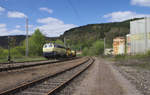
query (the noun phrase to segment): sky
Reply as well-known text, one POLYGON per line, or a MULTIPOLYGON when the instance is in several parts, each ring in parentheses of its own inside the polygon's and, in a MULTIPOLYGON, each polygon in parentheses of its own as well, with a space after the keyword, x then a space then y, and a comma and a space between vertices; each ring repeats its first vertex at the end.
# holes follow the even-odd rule
POLYGON ((46 36, 50 37, 54 37, 62 35, 66 30, 77 27, 89 24, 101 23, 114 22, 118 22, 137 17, 149 17, 150 15, 150 0, 0 0, 0 36, 15 35, 26 35, 25 22, 28 17, 29 25, 29 35, 33 34, 35 29, 40 29, 42 33, 46 36))

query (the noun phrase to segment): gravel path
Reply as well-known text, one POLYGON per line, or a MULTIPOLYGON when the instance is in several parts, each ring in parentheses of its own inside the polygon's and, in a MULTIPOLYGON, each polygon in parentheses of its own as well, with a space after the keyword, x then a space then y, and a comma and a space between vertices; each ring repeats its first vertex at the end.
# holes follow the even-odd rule
POLYGON ((96 60, 95 62, 89 70, 88 68, 88 74, 87 72, 85 77, 84 75, 84 79, 80 82, 80 85, 77 85, 75 88, 74 94, 72 95, 141 95, 130 82, 126 79, 113 67, 111 63, 106 61, 101 58, 96 58, 96 60))
POLYGON ((0 72, 0 91, 1 91, 11 88, 12 86, 16 86, 28 81, 30 81, 38 78, 42 76, 44 76, 48 74, 48 75, 52 75, 58 72, 60 72, 64 70, 65 69, 70 68, 79 64, 84 61, 82 60, 86 58, 81 58, 83 59, 77 59, 72 61, 71 59, 71 61, 63 62, 52 64, 45 65, 41 66, 32 67, 24 69, 17 70, 5 72, 0 72))
MULTIPOLYGON (((100 58, 94 58, 96 59, 93 65, 76 79, 73 80, 70 85, 72 86, 67 86, 62 91, 60 95, 150 95, 147 91, 149 91, 150 90, 147 85, 149 85, 150 76, 150 72, 146 70, 138 70, 134 68, 128 67, 119 67, 115 66, 112 62, 107 61, 99 57, 100 58), (143 89, 144 86, 146 90, 141 90, 146 93, 142 94, 138 91, 138 90, 143 89), (138 84, 142 84, 142 86, 142 87, 140 86, 138 84), (132 84, 136 84, 137 85, 134 85, 132 84), (136 88, 138 88, 138 89, 137 91, 136 88)), ((62 69, 66 68, 66 65, 68 68, 68 64, 62 64, 61 66, 59 62, 59 67, 58 69, 58 64, 48 65, 50 66, 45 66, 44 69, 41 69, 41 67, 32 68, 30 71, 29 68, 26 72, 26 70, 21 71, 21 73, 16 71, 12 72, 5 72, 8 74, 2 73, 0 73, 0 76, 4 76, 2 77, 0 77, 0 89, 7 87, 16 82, 20 83, 19 82, 19 79, 22 83, 25 79, 27 80, 37 78, 37 76, 41 76, 45 74, 55 73, 56 72, 61 70, 62 69)), ((76 65, 74 63, 70 63, 70 67, 72 64, 76 65)))
POLYGON ((143 95, 150 95, 150 71, 145 69, 135 67, 129 66, 118 66, 117 68, 119 72, 123 74, 131 83, 135 85, 137 89, 143 93, 143 95))
POLYGON ((125 95, 144 95, 142 94, 141 93, 141 92, 137 90, 135 85, 131 84, 131 81, 130 81, 124 76, 120 73, 116 66, 109 64, 110 62, 109 63, 107 62, 108 65, 114 74, 116 78, 116 81, 117 79, 122 88, 124 93, 122 94, 125 95))

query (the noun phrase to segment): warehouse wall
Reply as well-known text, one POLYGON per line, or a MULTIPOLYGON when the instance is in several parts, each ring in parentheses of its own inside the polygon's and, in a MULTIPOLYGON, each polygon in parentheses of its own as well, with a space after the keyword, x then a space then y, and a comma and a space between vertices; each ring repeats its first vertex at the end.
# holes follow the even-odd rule
POLYGON ((144 53, 148 50, 150 50, 150 18, 147 18, 145 19, 133 21, 130 22, 130 29, 131 43, 131 53, 134 54, 140 53, 144 53))

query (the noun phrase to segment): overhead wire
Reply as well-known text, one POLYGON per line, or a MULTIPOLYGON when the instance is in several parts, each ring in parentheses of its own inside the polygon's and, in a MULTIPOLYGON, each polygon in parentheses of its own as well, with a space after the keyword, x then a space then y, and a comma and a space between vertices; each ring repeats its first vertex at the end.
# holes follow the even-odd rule
POLYGON ((79 22, 81 22, 81 18, 78 12, 78 11, 70 0, 67 0, 68 3, 71 7, 77 18, 79 22))

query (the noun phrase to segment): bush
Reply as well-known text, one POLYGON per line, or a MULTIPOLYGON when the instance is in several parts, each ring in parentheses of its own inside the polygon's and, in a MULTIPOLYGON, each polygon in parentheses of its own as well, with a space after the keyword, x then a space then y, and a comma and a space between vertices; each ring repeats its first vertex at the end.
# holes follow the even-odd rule
POLYGON ((91 47, 88 49, 86 46, 83 50, 83 55, 95 56, 96 55, 102 55, 104 50, 104 44, 102 40, 97 40, 97 41, 93 43, 91 47))
POLYGON ((25 55, 25 47, 21 46, 18 46, 14 48, 23 56, 25 55))
POLYGON ((90 49, 90 55, 102 55, 104 51, 104 44, 102 40, 100 40, 96 41, 95 43, 93 43, 91 48, 90 49))
POLYGON ((8 50, 6 50, 2 48, 0 48, 0 58, 6 58, 8 55, 8 50))
POLYGON ((55 42, 57 44, 64 46, 64 45, 63 41, 57 39, 55 42))
POLYGON ((21 47, 15 47, 17 48, 12 48, 11 51, 11 55, 13 58, 20 57, 24 56, 24 54, 25 53, 21 52, 21 47))
MULTIPOLYGON (((34 33, 29 39, 29 56, 41 56, 42 55, 42 51, 43 45, 44 45, 46 41, 45 36, 41 33, 39 29, 37 29, 37 31, 36 29, 34 33)), ((23 47, 25 48, 25 40, 24 42, 24 46, 21 48, 21 52, 23 52, 23 47)))
POLYGON ((82 52, 84 56, 87 56, 89 51, 87 50, 90 50, 86 47, 85 47, 82 52))
MULTIPOLYGON (((25 52, 24 54, 25 51, 23 47, 19 46, 18 46, 14 48, 10 48, 10 55, 13 59, 15 57, 20 57, 24 56, 25 52)), ((0 48, 0 58, 3 59, 7 59, 8 57, 8 49, 6 49, 0 48)))
POLYGON ((150 50, 149 51, 148 50, 146 54, 149 58, 150 54, 150 50))

